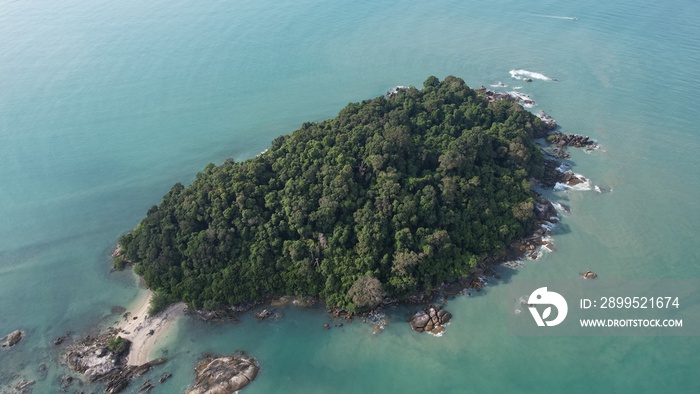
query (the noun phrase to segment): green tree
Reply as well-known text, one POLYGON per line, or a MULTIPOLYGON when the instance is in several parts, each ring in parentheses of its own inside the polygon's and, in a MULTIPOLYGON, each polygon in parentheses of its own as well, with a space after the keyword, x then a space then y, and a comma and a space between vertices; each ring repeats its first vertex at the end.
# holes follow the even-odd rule
POLYGON ((305 124, 292 134, 276 138, 266 153, 240 163, 230 159, 218 166, 209 163, 189 187, 176 183, 159 204, 151 208, 133 231, 120 238, 124 260, 135 263, 135 270, 154 291, 151 314, 178 300, 196 307, 213 308, 287 294, 322 297, 330 307, 370 309, 385 297, 403 298, 465 275, 488 255, 502 251, 506 244, 532 230, 535 198, 529 180, 543 174, 543 156, 532 140, 546 132, 541 121, 514 102, 493 103, 457 78, 448 76, 443 82, 429 76, 422 90, 407 88, 389 98, 381 97, 349 104, 333 119, 305 124))

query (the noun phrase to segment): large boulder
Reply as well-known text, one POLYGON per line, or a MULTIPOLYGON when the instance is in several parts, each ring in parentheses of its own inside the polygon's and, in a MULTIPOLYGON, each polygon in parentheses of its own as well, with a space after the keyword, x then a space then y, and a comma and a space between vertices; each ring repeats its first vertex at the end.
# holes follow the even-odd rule
POLYGON ((426 331, 435 333, 435 330, 440 333, 443 331, 442 326, 450 321, 452 317, 450 313, 438 306, 431 306, 427 308, 416 312, 409 322, 411 329, 418 332, 422 332, 426 331))
POLYGON ((16 330, 1 339, 2 343, 2 347, 8 348, 13 346, 20 342, 23 337, 23 332, 19 330, 16 330))
POLYGON ((423 310, 419 310, 413 317, 410 321, 410 325, 413 330, 421 332, 424 331, 426 326, 431 320, 429 314, 423 310))
POLYGON ((214 358, 209 358, 199 363, 195 369, 196 374, 196 378, 194 386, 187 390, 186 394, 232 394, 243 388, 256 378, 259 368, 257 361, 254 357, 243 355, 238 356, 229 356, 214 358))
POLYGON ((449 323, 452 317, 451 313, 447 312, 441 317, 441 324, 444 324, 442 325, 449 323))

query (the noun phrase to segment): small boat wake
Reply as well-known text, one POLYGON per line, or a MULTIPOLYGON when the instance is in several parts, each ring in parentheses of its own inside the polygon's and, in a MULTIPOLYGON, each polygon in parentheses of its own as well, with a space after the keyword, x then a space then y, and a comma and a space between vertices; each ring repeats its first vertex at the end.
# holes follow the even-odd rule
POLYGON ((533 14, 533 15, 546 18, 554 19, 567 20, 578 21, 579 19, 578 17, 570 16, 559 16, 551 15, 537 14, 533 14))

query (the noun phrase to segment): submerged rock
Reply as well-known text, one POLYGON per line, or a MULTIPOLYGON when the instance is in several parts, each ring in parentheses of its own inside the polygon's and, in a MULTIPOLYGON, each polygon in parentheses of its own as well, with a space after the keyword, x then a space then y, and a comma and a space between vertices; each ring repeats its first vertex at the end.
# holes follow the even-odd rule
POLYGON ((20 330, 15 330, 1 339, 2 343, 2 347, 9 348, 15 345, 23 339, 24 333, 20 330))
POLYGON ((154 388, 155 387, 151 381, 152 380, 147 380, 139 387, 138 392, 148 392, 154 388))
POLYGON ((64 375, 60 376, 57 382, 61 390, 61 391, 65 392, 69 390, 68 389, 76 379, 69 375, 64 375))
POLYGON ((31 392, 30 386, 31 386, 36 382, 25 379, 22 379, 20 382, 15 385, 15 388, 16 392, 21 393, 26 393, 31 392))
POLYGON ((256 318, 259 320, 263 320, 271 315, 272 313, 273 312, 268 309, 263 309, 263 310, 257 313, 255 313, 256 318))
POLYGON ((110 312, 113 314, 118 314, 120 315, 126 312, 126 308, 122 306, 116 305, 110 309, 110 312))
POLYGON ((58 337, 53 340, 54 345, 57 345, 55 346, 62 344, 71 334, 70 330, 63 335, 58 337))
POLYGON ((198 364, 195 369, 196 377, 194 386, 187 390, 185 394, 232 394, 243 388, 256 378, 259 368, 257 360, 253 357, 244 355, 238 356, 229 356, 214 358, 208 358, 198 364))

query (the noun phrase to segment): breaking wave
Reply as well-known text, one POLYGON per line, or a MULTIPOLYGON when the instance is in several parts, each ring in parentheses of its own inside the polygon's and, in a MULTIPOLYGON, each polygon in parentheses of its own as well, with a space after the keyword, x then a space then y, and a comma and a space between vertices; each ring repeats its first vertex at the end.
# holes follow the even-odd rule
POLYGON ((570 211, 570 209, 566 206, 560 203, 556 202, 552 202, 552 204, 556 210, 560 212, 569 213, 570 211))
POLYGON ((516 91, 511 91, 507 93, 512 97, 516 99, 518 103, 527 108, 531 108, 537 105, 532 99, 529 95, 516 91))
POLYGON ((578 191, 584 191, 593 190, 589 180, 579 174, 575 174, 582 182, 572 186, 564 183, 557 182, 554 187, 554 191, 563 191, 567 189, 578 191))
POLYGON ((514 69, 509 71, 510 75, 515 79, 522 80, 525 78, 529 78, 542 80, 547 81, 552 81, 553 79, 544 75, 543 74, 526 70, 520 69, 516 70, 514 69))

